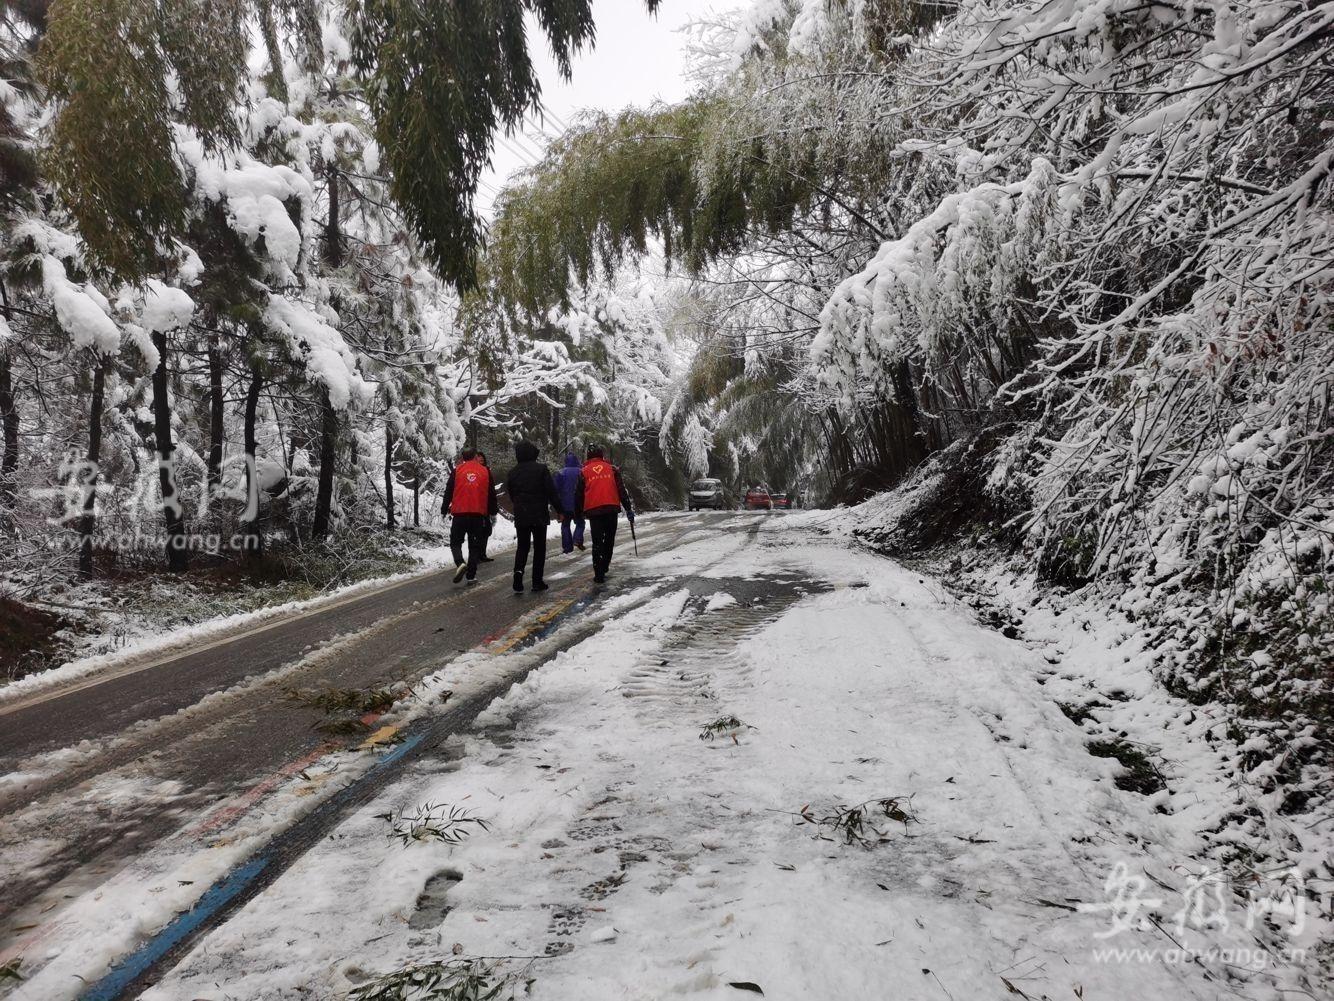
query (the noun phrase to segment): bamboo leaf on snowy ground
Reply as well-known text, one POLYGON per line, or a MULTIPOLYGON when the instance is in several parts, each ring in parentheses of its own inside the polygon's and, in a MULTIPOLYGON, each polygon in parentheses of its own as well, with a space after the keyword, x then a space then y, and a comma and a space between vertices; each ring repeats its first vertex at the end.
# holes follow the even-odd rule
MULTIPOLYGON (((903 824, 905 828, 911 823, 918 823, 917 818, 909 812, 912 796, 902 797, 881 797, 851 806, 838 805, 819 815, 807 804, 794 814, 800 824, 808 824, 816 827, 818 831, 827 829, 848 845, 856 844, 867 849, 891 840, 886 831, 880 829, 872 822, 877 816, 903 824)), ((816 837, 824 837, 818 832, 816 837)))
POLYGON ((737 735, 748 730, 756 730, 757 728, 744 722, 732 715, 726 715, 708 723, 704 724, 699 735, 699 740, 711 742, 720 737, 731 737, 735 744, 737 735))
POLYGON ((458 844, 470 837, 474 829, 489 831, 491 825, 484 819, 476 816, 468 809, 453 805, 426 803, 410 809, 404 808, 394 813, 379 815, 377 819, 384 820, 388 826, 387 838, 398 840, 404 847, 414 843, 434 840, 448 844, 458 844))
MULTIPOLYGON (((503 997, 513 998, 522 981, 525 971, 505 972, 503 960, 458 959, 441 962, 412 965, 380 976, 351 990, 348 995, 354 1001, 497 1001, 503 997)), ((527 980, 529 988, 534 981, 527 980)))
POLYGON ((398 701, 415 697, 415 690, 411 685, 399 684, 391 687, 362 689, 340 688, 331 688, 315 691, 304 691, 296 689, 288 689, 286 694, 289 699, 306 704, 329 716, 361 715, 386 712, 398 701))
MULTIPOLYGON (((567 301, 578 284, 644 256, 652 237, 699 279, 699 325, 710 327, 663 415, 662 440, 688 469, 721 467, 738 477, 798 476, 833 500, 855 500, 912 476, 892 510, 874 506, 857 515, 866 541, 915 554, 945 540, 1001 542, 983 556, 999 563, 1017 545, 1043 590, 1096 584, 1156 630, 1155 673, 1174 690, 1237 705, 1240 718, 1260 718, 1254 764, 1294 772, 1291 750, 1268 723, 1313 725, 1328 744, 1329 593, 1334 571, 1328 468, 1331 275, 1332 140, 1316 109, 1327 107, 1330 6, 1241 0, 1222 13, 1212 7, 1120 6, 1092 24, 1080 5, 1008 0, 986 6, 803 3, 761 4, 715 26, 703 51, 714 71, 710 86, 675 106, 592 117, 569 131, 501 201, 491 255, 502 294, 533 313, 567 301)), ((1321 770, 1314 747, 1302 752, 1289 809, 1302 809, 1321 770)))
MULTIPOLYGON (((369 722, 388 711, 400 701, 417 698, 415 690, 410 684, 397 683, 389 687, 361 689, 337 688, 309 691, 290 688, 284 693, 289 700, 309 706, 323 715, 313 726, 316 731, 331 736, 357 736, 370 730, 369 722)), ((401 735, 395 734, 395 739, 401 739, 401 735)))

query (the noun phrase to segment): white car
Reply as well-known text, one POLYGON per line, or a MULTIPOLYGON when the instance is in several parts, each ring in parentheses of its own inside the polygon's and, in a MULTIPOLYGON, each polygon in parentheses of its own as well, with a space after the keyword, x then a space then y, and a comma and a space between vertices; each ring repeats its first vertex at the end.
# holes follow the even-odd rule
POLYGON ((708 508, 716 510, 727 510, 731 508, 721 481, 716 479, 701 479, 693 482, 690 487, 687 504, 688 510, 692 511, 708 508))

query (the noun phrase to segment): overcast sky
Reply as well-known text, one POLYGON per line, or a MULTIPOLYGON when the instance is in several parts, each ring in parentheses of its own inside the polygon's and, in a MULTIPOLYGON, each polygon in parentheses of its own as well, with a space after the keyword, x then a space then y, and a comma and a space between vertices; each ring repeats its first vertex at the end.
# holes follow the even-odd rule
MULTIPOLYGON (((683 98, 691 88, 685 77, 684 36, 679 29, 689 21, 715 11, 737 6, 734 0, 663 0, 657 17, 649 16, 641 0, 597 0, 593 3, 598 44, 575 60, 571 82, 562 82, 545 40, 535 28, 530 33, 542 82, 544 107, 553 113, 542 128, 553 133, 561 130, 557 122, 570 123, 581 109, 619 110, 629 105, 645 105, 657 99, 670 102, 683 98)), ((544 141, 537 124, 530 124, 522 135, 497 140, 492 171, 487 174, 478 193, 478 206, 486 211, 506 177, 537 159, 544 141)))

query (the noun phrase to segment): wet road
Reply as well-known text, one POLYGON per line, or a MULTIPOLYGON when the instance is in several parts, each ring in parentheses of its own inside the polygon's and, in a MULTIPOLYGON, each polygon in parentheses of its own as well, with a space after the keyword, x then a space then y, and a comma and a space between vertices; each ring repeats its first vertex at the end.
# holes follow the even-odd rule
MULTIPOLYGON (((510 554, 483 565, 478 585, 454 585, 446 572, 425 574, 364 594, 333 600, 291 617, 167 656, 131 661, 68 688, 55 689, 0 706, 0 770, 23 778, 0 787, 0 926, 0 951, 43 915, 92 888, 158 841, 236 797, 264 795, 273 783, 326 752, 358 742, 364 735, 331 737, 314 729, 322 714, 289 696, 291 689, 374 688, 421 679, 466 651, 504 639, 544 612, 618 592, 617 578, 601 593, 593 589, 586 557, 561 557, 558 550, 548 563, 551 590, 540 596, 510 590, 510 554), (109 800, 105 790, 116 781, 132 784, 137 793, 109 800), (59 838, 51 838, 52 817, 60 817, 59 838), (42 844, 37 855, 23 849, 42 844)), ((640 548, 646 557, 709 531, 736 531, 755 519, 725 513, 640 519, 640 548)), ((628 544, 617 554, 623 587, 633 576, 628 544)))

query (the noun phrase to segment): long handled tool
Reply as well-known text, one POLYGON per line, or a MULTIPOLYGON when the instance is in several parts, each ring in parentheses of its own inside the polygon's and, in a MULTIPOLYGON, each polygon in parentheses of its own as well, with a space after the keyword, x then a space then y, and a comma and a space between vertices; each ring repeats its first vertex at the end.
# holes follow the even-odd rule
POLYGON ((637 540, 635 532, 635 525, 633 520, 629 520, 629 525, 632 536, 632 543, 633 543, 635 555, 638 559, 639 555, 637 545, 637 540))

